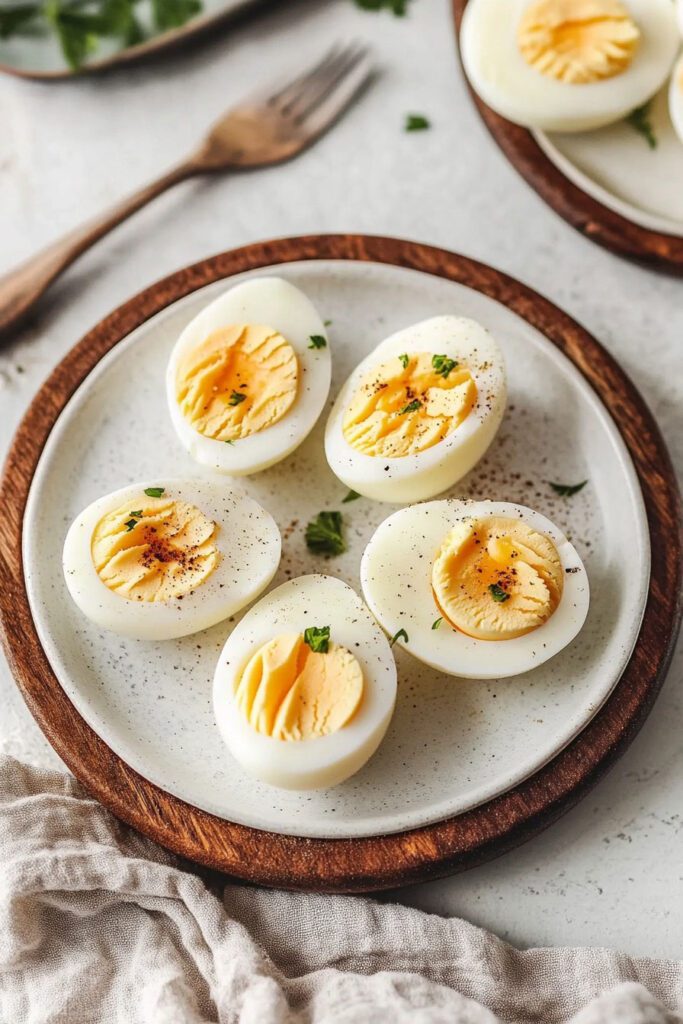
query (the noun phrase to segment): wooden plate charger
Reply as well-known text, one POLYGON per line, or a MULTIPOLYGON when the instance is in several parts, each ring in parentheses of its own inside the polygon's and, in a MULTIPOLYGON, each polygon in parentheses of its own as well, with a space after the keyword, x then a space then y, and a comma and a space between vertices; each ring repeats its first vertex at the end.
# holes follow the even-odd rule
MULTIPOLYGON (((496 113, 470 88, 471 95, 484 124, 506 157, 526 181, 557 214, 592 241, 622 256, 645 264, 656 270, 683 275, 683 237, 651 229, 635 223, 591 196, 567 178, 545 153, 531 132, 505 119, 496 113)), ((462 20, 468 0, 452 0, 456 32, 459 37, 462 20)))
POLYGON ((81 783, 115 815, 168 848, 199 863, 252 882, 281 887, 348 892, 388 888, 439 877, 486 861, 535 835, 579 801, 625 750, 648 714, 667 671, 680 622, 681 547, 679 494, 665 445, 645 403, 617 364, 591 335, 544 298, 500 272, 451 252, 408 242, 377 237, 342 235, 292 238, 248 246, 212 257, 154 284, 107 316, 69 352, 39 391, 17 431, 0 484, 0 615, 4 645, 15 677, 31 712, 53 746, 81 783), (576 365, 611 412, 635 465, 646 504, 652 552, 652 574, 648 600, 638 640, 621 680, 594 719, 558 756, 527 780, 497 798, 449 820, 402 833, 355 839, 308 839, 255 830, 208 814, 169 794, 136 773, 101 740, 77 712, 55 677, 38 637, 27 599, 21 555, 22 525, 30 486, 45 441, 70 397, 103 356, 142 323, 178 299, 210 283, 248 270, 294 261, 323 260, 369 261, 417 270, 463 284, 504 304, 539 330, 576 365))

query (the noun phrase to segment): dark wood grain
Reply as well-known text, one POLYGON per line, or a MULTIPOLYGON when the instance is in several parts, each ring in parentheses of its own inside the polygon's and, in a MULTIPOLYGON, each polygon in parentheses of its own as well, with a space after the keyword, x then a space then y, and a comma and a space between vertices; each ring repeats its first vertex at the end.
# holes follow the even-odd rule
MULTIPOLYGON (((470 89, 470 93, 482 119, 493 138, 510 162, 527 182, 556 213, 590 240, 622 256, 646 265, 655 270, 683 276, 683 236, 648 229, 635 223, 596 200, 567 178, 543 151, 529 130, 508 121, 493 111, 470 89)), ((459 39, 462 19, 468 0, 452 0, 456 32, 459 39)))
POLYGON ((545 828, 577 802, 625 750, 646 717, 667 671, 680 622, 681 564, 680 498, 666 449, 653 418, 634 386, 607 352, 582 327, 538 294, 511 278, 480 263, 440 249, 392 239, 352 235, 302 237, 255 244, 217 256, 180 271, 150 287, 113 312, 85 336, 60 363, 37 394, 15 436, 0 485, 0 620, 7 656, 25 700, 50 742, 85 787, 117 816, 170 849, 204 865, 253 882, 282 887, 340 891, 361 891, 393 887, 449 874, 501 854, 545 828), (528 780, 481 807, 435 825, 395 835, 348 840, 303 839, 254 830, 214 817, 169 795, 134 772, 84 722, 59 685, 39 641, 28 604, 21 557, 22 522, 29 488, 44 443, 70 396, 101 358, 131 331, 171 303, 204 285, 243 271, 292 261, 318 259, 373 261, 415 269, 467 285, 504 304, 532 324, 573 361, 609 409, 632 456, 643 489, 652 546, 652 578, 644 619, 634 652, 616 689, 591 723, 559 756, 528 780))

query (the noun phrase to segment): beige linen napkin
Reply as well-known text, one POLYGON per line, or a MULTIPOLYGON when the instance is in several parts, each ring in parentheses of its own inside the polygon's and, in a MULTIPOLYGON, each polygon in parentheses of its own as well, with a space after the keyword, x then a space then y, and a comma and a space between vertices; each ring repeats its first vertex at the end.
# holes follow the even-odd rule
POLYGON ((519 951, 459 919, 445 919, 365 899, 294 894, 207 883, 183 863, 116 821, 69 777, 4 758, 0 760, 0 1023, 5 1024, 207 1024, 356 1024, 362 1022, 401 1024, 557 1024, 605 1024, 679 1024, 683 1019, 683 963, 636 959, 607 950, 543 949, 519 951))

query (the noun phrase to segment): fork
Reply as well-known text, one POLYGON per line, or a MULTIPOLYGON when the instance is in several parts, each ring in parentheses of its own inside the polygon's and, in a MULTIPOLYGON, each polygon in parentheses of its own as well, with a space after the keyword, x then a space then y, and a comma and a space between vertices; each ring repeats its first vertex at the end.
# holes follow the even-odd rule
POLYGON ((292 79, 274 83, 252 95, 222 116, 191 155, 159 178, 113 206, 102 215, 73 230, 0 278, 0 334, 7 332, 21 321, 54 280, 87 249, 139 209, 174 185, 193 176, 233 169, 257 168, 285 161, 300 153, 328 129, 348 106, 371 75, 372 65, 367 47, 356 43, 343 46, 336 45, 317 63, 292 79))

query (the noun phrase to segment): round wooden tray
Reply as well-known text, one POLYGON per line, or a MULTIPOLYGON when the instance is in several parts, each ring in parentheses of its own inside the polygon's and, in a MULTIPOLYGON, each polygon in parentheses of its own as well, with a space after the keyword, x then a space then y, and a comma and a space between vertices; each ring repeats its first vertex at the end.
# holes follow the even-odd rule
POLYGON ((212 257, 154 284, 107 316, 70 351, 39 391, 17 431, 0 484, 0 579, 0 622, 8 659, 24 698, 47 738, 83 785, 115 815, 178 854, 243 879, 272 886, 337 891, 358 891, 388 888, 446 875, 497 856, 541 831, 574 805, 626 749, 650 710, 668 667, 680 622, 681 551, 679 494, 664 442, 645 403, 618 365, 591 335, 551 303, 510 277, 465 257, 424 245, 376 237, 342 235, 303 237, 256 244, 212 257), (646 504, 652 550, 651 586, 639 639, 621 680, 597 716, 563 752, 531 778, 496 799, 452 819, 401 834, 344 840, 303 839, 259 831, 217 818, 170 795, 137 774, 108 747, 82 719, 59 685, 38 639, 27 598, 21 555, 22 524, 30 485, 45 441, 71 395, 104 355, 143 322, 173 302, 204 285, 246 270, 293 261, 317 259, 374 261, 430 273, 469 286, 502 303, 533 325, 572 360, 609 408, 634 461, 646 504))
MULTIPOLYGON (((590 240, 622 256, 647 265, 652 269, 683 276, 683 237, 646 228, 635 223, 596 200, 567 178, 542 150, 530 131, 508 121, 492 111, 470 87, 470 92, 481 117, 493 138, 510 162, 527 182, 556 213, 590 240)), ((468 0, 452 0, 456 32, 459 39, 462 19, 468 0)))

